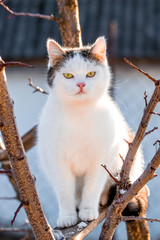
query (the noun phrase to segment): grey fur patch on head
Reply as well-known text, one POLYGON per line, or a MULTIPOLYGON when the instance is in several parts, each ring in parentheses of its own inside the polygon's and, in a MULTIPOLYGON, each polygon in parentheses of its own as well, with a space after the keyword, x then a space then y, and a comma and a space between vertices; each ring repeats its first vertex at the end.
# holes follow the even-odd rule
POLYGON ((55 72, 59 70, 64 64, 68 59, 73 58, 76 54, 80 54, 84 59, 85 60, 87 60, 91 62, 94 61, 97 63, 99 62, 98 59, 93 56, 94 55, 90 53, 91 47, 85 47, 83 48, 78 48, 70 49, 66 49, 65 52, 61 58, 57 59, 57 61, 53 64, 54 65, 49 67, 47 75, 47 80, 50 87, 53 87, 54 84, 53 83, 55 76, 55 72))

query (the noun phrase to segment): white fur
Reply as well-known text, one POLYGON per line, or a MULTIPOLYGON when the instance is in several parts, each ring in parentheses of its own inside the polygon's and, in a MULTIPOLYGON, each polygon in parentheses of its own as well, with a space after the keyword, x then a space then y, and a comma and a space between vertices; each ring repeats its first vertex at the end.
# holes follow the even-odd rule
MULTIPOLYGON (((57 223, 58 227, 67 227, 77 223, 77 215, 76 206, 79 206, 79 216, 82 221, 89 221, 98 217, 98 207, 101 195, 101 203, 106 205, 107 199, 107 191, 113 182, 106 171, 102 168, 101 164, 105 164, 111 173, 112 172, 116 177, 121 168, 122 164, 119 154, 125 157, 128 147, 123 139, 129 139, 127 125, 115 103, 112 101, 107 92, 110 82, 110 71, 106 59, 99 64, 85 60, 78 53, 75 57, 68 60, 56 73, 54 81, 54 86, 50 90, 49 96, 41 115, 38 130, 38 149, 40 161, 43 165, 43 168, 46 172, 50 182, 56 193, 59 205, 59 217, 57 223), (86 84, 84 88, 84 93, 78 94, 79 88, 76 84, 83 81, 86 84), (62 73, 73 73, 74 78, 66 79, 62 73), (86 74, 91 71, 96 71, 95 77, 87 78, 86 74)), ((141 163, 139 162, 134 164, 131 173, 131 178, 133 182, 141 173, 141 163)), ((137 156, 142 161, 141 153, 139 152, 137 156)))

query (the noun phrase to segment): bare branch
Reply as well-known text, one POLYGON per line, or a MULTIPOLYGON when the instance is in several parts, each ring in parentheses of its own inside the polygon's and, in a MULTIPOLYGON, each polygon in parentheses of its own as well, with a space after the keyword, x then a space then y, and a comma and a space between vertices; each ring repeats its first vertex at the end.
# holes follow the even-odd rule
POLYGON ((12 174, 11 170, 0 170, 0 174, 12 174))
POLYGON ((32 229, 28 229, 24 228, 25 229, 15 228, 0 228, 0 232, 32 232, 32 229))
POLYGON ((118 179, 113 176, 107 168, 106 165, 102 165, 102 164, 100 165, 107 171, 110 176, 114 181, 115 183, 119 183, 118 179))
POLYGON ((104 208, 100 208, 100 212, 98 218, 90 222, 86 222, 86 226, 84 227, 82 231, 79 232, 78 228, 78 224, 74 226, 67 228, 61 229, 63 228, 58 229, 60 228, 55 228, 55 230, 60 230, 64 236, 65 236, 67 240, 82 240, 94 229, 105 219, 108 208, 109 207, 102 207, 104 208))
POLYGON ((35 86, 33 83, 31 78, 29 78, 29 86, 30 86, 35 89, 33 93, 38 92, 40 92, 44 94, 49 94, 49 93, 45 91, 41 88, 39 86, 35 86))
POLYGON ((155 222, 160 222, 160 219, 155 219, 143 217, 141 217, 135 216, 137 217, 133 216, 122 216, 121 219, 123 221, 134 221, 132 220, 137 221, 142 221, 146 220, 144 221, 155 222))
POLYGON ((120 157, 123 163, 124 163, 125 160, 124 159, 120 153, 119 155, 120 157))
POLYGON ((16 197, 0 197, 0 200, 16 200, 18 198, 16 197))
POLYGON ((24 205, 25 204, 27 203, 21 202, 19 206, 15 212, 14 215, 13 219, 11 221, 11 226, 12 226, 19 212, 24 205))
MULTIPOLYGON (((5 144, 12 167, 12 170, 21 195, 21 201, 29 204, 24 204, 25 211, 33 229, 36 239, 54 239, 51 229, 50 225, 49 225, 47 220, 44 215, 37 193, 35 186, 35 182, 31 173, 27 162, 27 158, 25 153, 23 145, 18 132, 15 120, 13 109, 11 106, 11 101, 8 90, 7 86, 7 82, 4 65, 0 70, 0 115, 3 122, 5 126, 1 130, 3 138, 5 144)), ((3 64, 4 62, 0 60, 3 64)))
POLYGON ((144 93, 145 106, 146 108, 148 103, 147 102, 147 97, 148 97, 146 93, 146 90, 144 93))
POLYGON ((128 188, 129 176, 130 170, 136 153, 144 137, 147 126, 152 115, 149 113, 154 111, 154 109, 159 101, 160 91, 160 85, 156 85, 155 89, 149 102, 147 106, 144 110, 142 118, 135 136, 133 142, 129 145, 129 149, 125 159, 125 161, 122 167, 121 174, 121 185, 122 183, 123 187, 120 187, 124 189, 125 187, 128 188))
POLYGON ((158 127, 154 127, 153 129, 145 133, 144 137, 149 134, 153 132, 158 129, 158 127))
POLYGON ((157 85, 158 84, 158 80, 157 80, 149 75, 150 74, 146 73, 142 70, 129 61, 128 59, 124 58, 125 62, 129 64, 129 65, 143 74, 147 77, 157 85))
POLYGON ((4 7, 6 11, 8 11, 11 15, 8 17, 10 18, 14 16, 25 16, 39 18, 47 20, 51 21, 50 20, 54 21, 59 22, 59 18, 55 17, 52 13, 49 17, 49 15, 45 15, 36 13, 36 14, 31 13, 17 12, 12 11, 10 8, 3 3, 5 1, 1 1, 0 4, 1 5, 4 7))
POLYGON ((0 71, 3 67, 12 66, 18 66, 22 67, 35 68, 35 66, 28 64, 20 62, 15 61, 5 62, 1 59, 1 56, 0 58, 0 71))
POLYGON ((160 116, 160 113, 154 112, 150 112, 150 114, 154 114, 160 116))
POLYGON ((160 140, 158 140, 152 145, 155 146, 158 142, 160 146, 160 140))

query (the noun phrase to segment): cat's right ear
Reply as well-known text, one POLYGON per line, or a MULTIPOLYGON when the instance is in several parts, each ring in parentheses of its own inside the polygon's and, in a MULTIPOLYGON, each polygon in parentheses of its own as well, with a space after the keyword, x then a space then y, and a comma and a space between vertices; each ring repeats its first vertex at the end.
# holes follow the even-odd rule
POLYGON ((51 65, 53 65, 59 60, 62 58, 63 58, 64 53, 65 53, 61 46, 55 41, 51 39, 48 39, 47 42, 47 49, 49 57, 49 61, 51 65))

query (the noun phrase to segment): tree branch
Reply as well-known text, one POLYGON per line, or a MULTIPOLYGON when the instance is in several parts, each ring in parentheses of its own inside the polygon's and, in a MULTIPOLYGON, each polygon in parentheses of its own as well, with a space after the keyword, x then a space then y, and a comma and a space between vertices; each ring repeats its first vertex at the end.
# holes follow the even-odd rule
POLYGON ((143 217, 133 216, 122 216, 121 219, 123 221, 134 221, 132 220, 137 221, 143 221, 156 222, 160 222, 160 219, 155 219, 143 217))
POLYGON ((142 70, 129 61, 128 59, 124 58, 125 62, 129 64, 129 65, 143 74, 156 84, 158 83, 158 80, 157 80, 149 75, 150 74, 146 73, 142 70))
POLYGON ((115 178, 107 168, 106 165, 102 165, 101 163, 101 166, 107 171, 110 176, 114 181, 117 185, 119 182, 117 178, 115 178))
POLYGON ((145 135, 145 132, 149 122, 151 115, 150 113, 153 112, 156 106, 160 99, 160 85, 156 83, 160 81, 156 81, 155 89, 151 98, 148 104, 144 110, 144 112, 142 118, 135 136, 133 141, 130 145, 129 143, 129 149, 125 159, 124 163, 122 167, 121 174, 121 188, 126 189, 124 188, 128 188, 129 180, 129 175, 133 160, 138 149, 145 135))
MULTIPOLYGON (((131 186, 129 179, 129 175, 131 167, 133 163, 134 158, 140 144, 144 137, 146 128, 149 122, 151 115, 150 113, 154 111, 155 106, 156 106, 160 99, 160 88, 159 81, 155 79, 155 89, 153 94, 149 102, 144 110, 144 113, 135 136, 133 142, 129 144, 129 149, 122 167, 120 175, 121 179, 118 185, 118 190, 115 198, 108 210, 106 219, 103 225, 101 233, 99 240, 105 239, 110 240, 112 239, 115 230, 118 225, 121 221, 121 216, 122 212, 127 205, 138 192, 143 190, 146 183, 150 180, 155 177, 155 172, 160 164, 160 147, 155 155, 142 174, 131 186), (123 194, 121 194, 121 188, 125 190, 123 194)), ((146 231, 143 235, 148 239, 150 239, 148 229, 146 225, 146 231)), ((139 71, 140 70, 136 66, 129 62, 130 65, 139 71)), ((149 78, 149 79, 153 80, 154 79, 146 74, 149 78)), ((147 189, 145 195, 147 198, 147 189)), ((144 73, 141 69, 140 72, 144 73)))
POLYGON ((10 18, 14 16, 25 16, 39 18, 51 21, 57 21, 55 22, 59 23, 59 18, 55 17, 52 13, 49 17, 49 15, 45 15, 36 13, 36 14, 31 13, 17 12, 12 11, 10 8, 3 3, 5 1, 1 1, 0 4, 1 5, 5 8, 5 10, 9 12, 11 15, 8 17, 10 18))
POLYGON ((6 83, 6 77, 4 63, 5 62, 1 61, 0 68, 0 115, 3 122, 3 127, 2 125, 1 130, 4 141, 12 167, 13 174, 21 194, 21 201, 29 204, 24 205, 25 210, 34 232, 35 236, 37 240, 47 239, 53 240, 54 238, 53 233, 52 235, 51 229, 45 217, 40 204, 36 190, 33 177, 29 169, 24 149, 20 138, 18 132, 15 121, 13 110, 13 105, 11 104, 11 100, 8 91, 6 83))
POLYGON ((29 78, 29 86, 30 86, 34 89, 35 89, 33 93, 38 92, 40 92, 44 94, 49 94, 49 93, 45 91, 41 88, 39 86, 35 86, 33 83, 31 78, 29 78))

